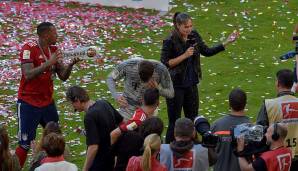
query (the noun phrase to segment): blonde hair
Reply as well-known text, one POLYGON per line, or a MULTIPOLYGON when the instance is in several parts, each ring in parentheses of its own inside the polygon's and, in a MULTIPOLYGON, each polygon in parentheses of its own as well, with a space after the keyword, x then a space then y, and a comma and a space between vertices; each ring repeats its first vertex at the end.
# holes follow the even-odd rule
POLYGON ((143 171, 150 171, 151 169, 151 156, 152 154, 160 149, 161 141, 160 136, 157 134, 151 134, 147 136, 144 141, 144 152, 142 157, 141 166, 143 171))

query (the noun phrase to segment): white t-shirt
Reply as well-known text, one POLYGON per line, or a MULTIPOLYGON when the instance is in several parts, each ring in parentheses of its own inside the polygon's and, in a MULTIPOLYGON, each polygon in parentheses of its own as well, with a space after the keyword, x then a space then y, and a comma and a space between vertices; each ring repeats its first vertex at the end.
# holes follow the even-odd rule
POLYGON ((35 169, 35 171, 77 171, 78 169, 76 165, 66 161, 58 161, 60 162, 55 162, 45 163, 35 169))

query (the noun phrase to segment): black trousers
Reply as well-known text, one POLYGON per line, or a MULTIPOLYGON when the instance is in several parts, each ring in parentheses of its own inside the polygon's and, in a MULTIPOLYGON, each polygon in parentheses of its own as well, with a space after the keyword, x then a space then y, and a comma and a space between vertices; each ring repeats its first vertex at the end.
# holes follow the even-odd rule
POLYGON ((295 159, 292 160, 290 171, 297 171, 298 169, 298 157, 295 156, 295 159))
POLYGON ((179 118, 181 117, 182 106, 183 107, 184 115, 188 118, 192 120, 198 115, 199 102, 198 89, 196 85, 193 85, 195 86, 184 88, 174 88, 175 94, 174 98, 170 99, 166 99, 167 104, 168 120, 168 127, 166 135, 166 142, 167 144, 173 141, 174 139, 174 131, 175 121, 179 118))

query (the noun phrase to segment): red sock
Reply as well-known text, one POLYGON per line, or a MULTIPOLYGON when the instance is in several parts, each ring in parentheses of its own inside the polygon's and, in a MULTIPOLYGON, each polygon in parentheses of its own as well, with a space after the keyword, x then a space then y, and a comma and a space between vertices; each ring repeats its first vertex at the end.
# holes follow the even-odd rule
POLYGON ((18 157, 20 164, 21 168, 23 168, 25 162, 27 157, 27 150, 23 149, 22 147, 18 146, 15 151, 15 153, 18 157))

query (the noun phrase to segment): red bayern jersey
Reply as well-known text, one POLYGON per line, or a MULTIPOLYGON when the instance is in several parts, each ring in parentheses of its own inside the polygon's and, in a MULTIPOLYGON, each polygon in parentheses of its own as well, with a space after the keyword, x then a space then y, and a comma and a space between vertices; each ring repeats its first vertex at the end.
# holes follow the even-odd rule
POLYGON ((119 127, 121 131, 135 130, 138 127, 142 124, 142 122, 148 118, 147 114, 140 108, 137 108, 132 118, 130 119, 126 122, 124 122, 120 123, 119 127))
MULTIPOLYGON (((22 73, 18 94, 18 99, 22 100, 34 106, 39 107, 43 107, 48 105, 52 103, 53 101, 53 87, 52 72, 50 67, 49 66, 43 73, 32 79, 28 80, 25 79, 23 71, 22 73)), ((46 60, 43 56, 41 51, 37 43, 38 42, 28 42, 30 43, 25 43, 25 44, 22 48, 19 58, 21 64, 30 63, 34 64, 34 68, 35 68, 41 65, 46 62, 46 60)), ((52 54, 57 50, 57 46, 50 46, 51 55, 52 54)), ((46 56, 47 59, 49 59, 50 55, 49 51, 48 50, 44 52, 46 56)))

